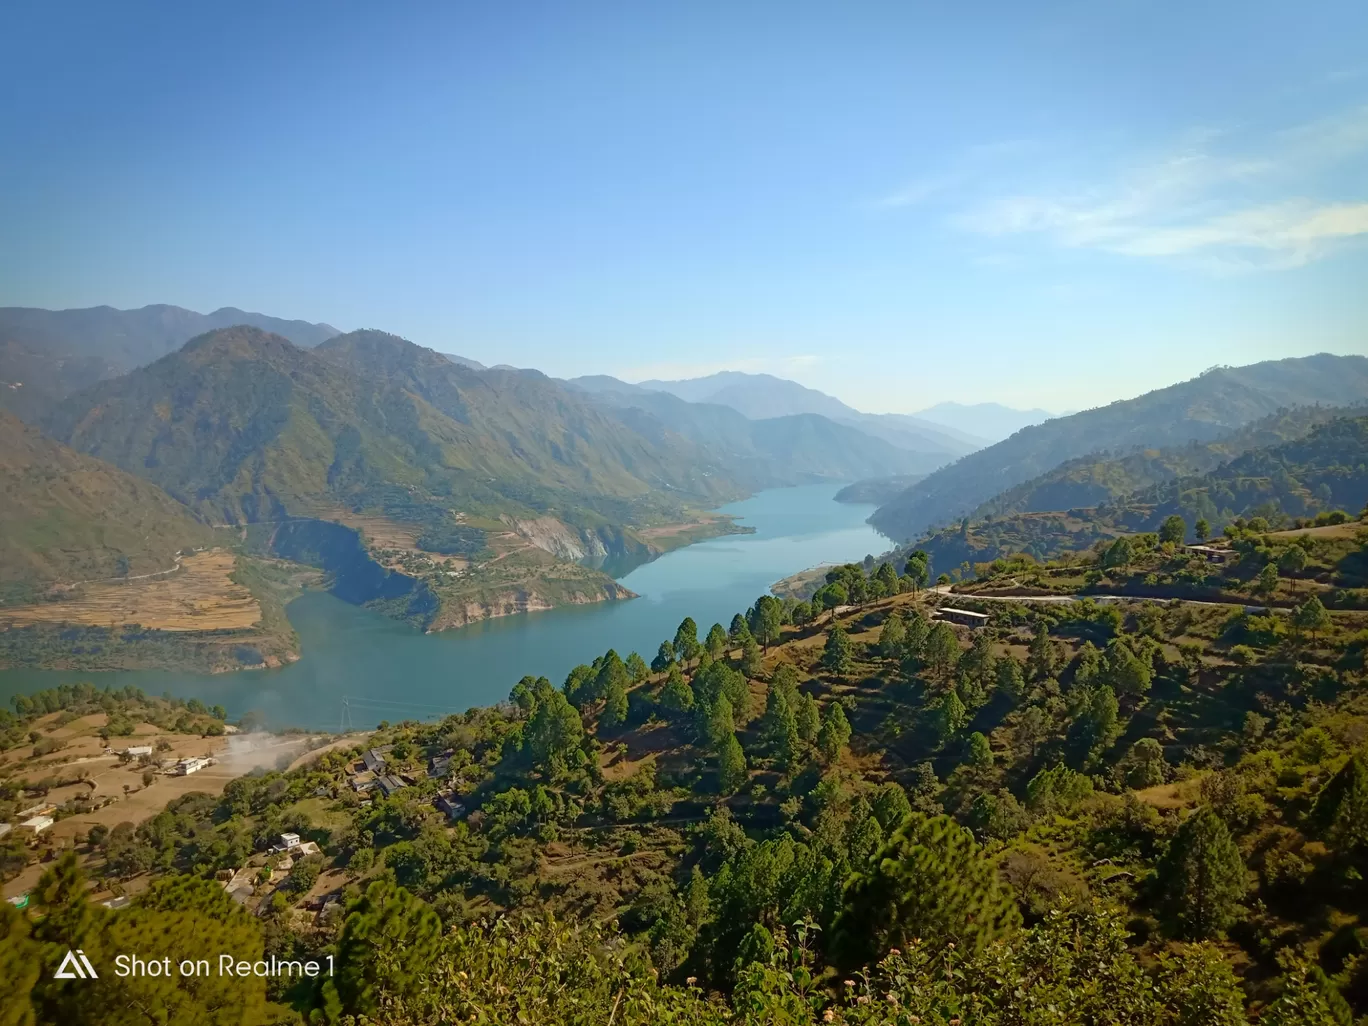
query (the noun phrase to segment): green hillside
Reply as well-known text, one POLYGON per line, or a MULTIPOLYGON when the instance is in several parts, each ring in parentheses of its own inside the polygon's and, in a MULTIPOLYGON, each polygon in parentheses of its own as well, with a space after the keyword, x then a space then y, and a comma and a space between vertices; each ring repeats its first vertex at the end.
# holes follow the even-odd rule
MULTIPOLYGON (((956 594, 987 621, 974 630, 944 620, 946 599, 885 568, 834 567, 840 601, 827 611, 764 596, 701 640, 692 618, 662 644, 654 669, 612 650, 570 672, 563 685, 526 675, 500 705, 339 739, 289 770, 255 771, 212 792, 181 793, 142 825, 96 826, 45 866, 26 913, 0 904, 0 958, 17 969, 4 981, 19 1023, 104 1023, 104 1008, 175 1008, 174 1020, 233 1026, 295 1023, 769 1026, 1352 1026, 1368 1013, 1363 876, 1368 867, 1365 665, 1368 613, 1325 609, 1298 579, 1274 582, 1301 591, 1285 609, 1154 601, 990 602, 956 594), (47 969, 76 947, 103 969, 133 942, 144 960, 268 956, 337 968, 301 979, 117 976, 108 992, 54 978, 47 969), (98 902, 137 878, 129 906, 111 911, 98 902), (273 844, 288 830, 311 845, 283 856, 273 844)), ((156 706, 139 693, 65 686, 21 698, 0 719, 0 746, 78 827, 90 822, 89 793, 74 787, 53 722, 129 731, 133 709, 181 731, 211 727, 217 710, 156 706)), ((14 878, 44 856, 12 838, 0 845, 0 873, 14 878)), ((10 817, 32 796, 16 781, 2 799, 10 817)), ((1163 559, 1189 558, 1168 544, 1163 559)))
POLYGON ((1368 357, 1321 356, 1266 362, 1245 367, 1214 369, 1194 379, 1132 399, 1025 428, 1006 440, 969 455, 925 478, 879 509, 870 522, 891 537, 908 540, 937 525, 961 518, 1005 491, 1048 472, 1068 460, 1103 451, 1124 451, 1135 447, 1160 448, 1215 441, 1232 430, 1288 407, 1319 404, 1344 407, 1368 399, 1368 357))
POLYGON ((0 413, 0 601, 11 605, 33 600, 47 585, 153 573, 171 568, 180 549, 209 544, 212 532, 160 488, 108 464, 59 444, 8 414, 0 413))
POLYGON ((1206 473, 1246 451, 1306 436, 1315 426, 1339 417, 1365 412, 1363 407, 1304 406, 1283 410, 1230 432, 1213 441, 1157 449, 1148 448, 1118 455, 1097 452, 1062 464, 1046 473, 998 494, 969 513, 971 522, 1018 512, 1037 512, 1094 506, 1175 478, 1206 473))
POLYGON ((367 332, 310 352, 258 329, 239 327, 203 335, 158 362, 74 396, 46 419, 51 432, 71 445, 152 480, 208 519, 238 523, 317 513, 333 506, 373 510, 414 523, 450 522, 450 509, 489 515, 551 509, 571 515, 592 507, 625 518, 737 492, 723 479, 702 479, 688 458, 651 445, 587 405, 562 397, 567 394, 510 374, 493 383, 432 353, 392 337, 367 332))
MULTIPOLYGON (((1156 531, 1168 516, 1182 516, 1190 530, 1202 519, 1213 536, 1237 519, 1259 517, 1273 528, 1340 509, 1354 515, 1368 503, 1368 417, 1338 417, 1312 427, 1306 436, 1249 450, 1205 474, 1191 474, 1117 496, 1096 506, 967 518, 962 524, 928 533, 915 545, 929 553, 935 573, 950 571, 966 562, 972 565, 1024 552, 1037 559, 1047 559, 1129 533, 1156 531)), ((1238 435, 1245 441, 1258 434, 1283 431, 1336 411, 1295 411, 1238 435)), ((1196 446, 1177 452, 1163 451, 1147 459, 1168 467, 1209 461, 1216 446, 1196 446)), ((1126 461, 1089 465, 1104 468, 1126 465, 1126 461)))

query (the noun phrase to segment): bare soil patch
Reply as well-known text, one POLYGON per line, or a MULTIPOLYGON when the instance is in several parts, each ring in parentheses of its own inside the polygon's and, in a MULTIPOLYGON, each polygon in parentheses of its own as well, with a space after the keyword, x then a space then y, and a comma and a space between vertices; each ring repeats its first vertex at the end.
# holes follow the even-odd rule
POLYGON ((259 623, 263 614, 259 603, 247 588, 231 580, 237 558, 230 552, 215 550, 186 556, 174 573, 125 582, 100 582, 83 585, 64 600, 0 610, 0 622, 10 627, 42 623, 63 623, 90 626, 140 625, 145 628, 174 632, 194 632, 243 629, 259 623))

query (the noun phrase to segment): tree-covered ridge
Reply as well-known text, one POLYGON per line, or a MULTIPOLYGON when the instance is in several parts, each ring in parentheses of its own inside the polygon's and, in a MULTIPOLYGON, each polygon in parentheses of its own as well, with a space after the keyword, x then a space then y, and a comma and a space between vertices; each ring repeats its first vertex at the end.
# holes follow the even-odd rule
MULTIPOLYGON (((378 1022, 603 1022, 859 1022, 1204 1024, 1346 1022, 1368 1010, 1360 885, 1368 792, 1363 691, 1368 614, 1324 609, 1277 544, 1267 551, 1281 588, 1300 590, 1295 608, 1254 614, 1242 605, 983 602, 990 626, 971 632, 932 616, 942 597, 926 590, 926 564, 839 567, 807 603, 763 596, 725 625, 684 620, 651 659, 609 651, 558 686, 524 677, 505 705, 426 723, 385 724, 359 748, 330 750, 304 769, 235 780, 219 800, 190 794, 144 825, 92 840, 91 867, 115 878, 142 869, 196 877, 260 863, 263 950, 289 959, 337 955, 339 977, 306 985, 270 983, 266 997, 323 1023, 363 1013, 378 1022), (320 844, 323 853, 276 872, 263 848, 288 829, 320 844), (383 773, 405 784, 387 797, 352 789, 361 748, 382 752, 383 773), (346 904, 313 920, 295 908, 327 867, 346 904)), ((1150 544, 1177 553, 1174 530, 1150 544)))
POLYGON ((212 543, 212 532, 179 503, 155 485, 52 440, 8 414, 0 413, 0 601, 11 606, 33 600, 42 589, 60 581, 69 585, 88 580, 125 577, 165 571, 174 566, 179 552, 212 543))
POLYGON ((1010 438, 965 457, 925 478, 877 511, 870 521, 891 537, 910 541, 930 528, 967 515, 997 494, 1049 471, 1065 461, 1101 451, 1125 451, 1135 447, 1158 448, 1213 441, 1232 430, 1288 407, 1320 404, 1338 406, 1363 402, 1368 393, 1368 357, 1321 356, 1266 362, 1240 368, 1218 368, 1194 379, 1135 398, 1022 429, 1010 438))
POLYGON ((1341 416, 1363 415, 1364 409, 1349 407, 1307 406, 1283 410, 1230 432, 1210 442, 1193 441, 1185 445, 1156 449, 1141 449, 1125 454, 1094 453, 1065 462, 1044 474, 1001 493, 969 513, 970 523, 1020 512, 1056 511, 1098 506, 1173 479, 1191 477, 1210 472, 1244 452, 1306 437, 1315 427, 1341 416))
POLYGON ((75 447, 152 480, 208 519, 236 523, 312 513, 331 503, 393 511, 396 516, 442 520, 455 509, 491 514, 513 511, 526 515, 553 505, 567 516, 602 505, 609 513, 677 506, 681 497, 731 496, 725 481, 698 476, 687 458, 644 442, 615 421, 559 390, 516 378, 494 385, 475 373, 402 340, 373 333, 344 338, 325 352, 299 349, 284 339, 250 328, 232 328, 199 337, 180 350, 147 367, 74 396, 47 419, 48 429, 75 447))
MULTIPOLYGON (((1094 507, 966 518, 958 525, 929 533, 914 546, 928 553, 938 573, 1025 553, 1040 561, 1107 543, 1124 534, 1156 532, 1169 517, 1180 516, 1193 531, 1199 522, 1206 526, 1203 534, 1188 533, 1188 541, 1217 535, 1237 520, 1261 519, 1266 526, 1283 527, 1339 511, 1358 512, 1368 503, 1368 416, 1336 416, 1312 427, 1304 436, 1243 452, 1207 473, 1177 477, 1115 498, 1094 507)), ((1118 464, 1106 462, 1090 466, 1114 469, 1118 464)))

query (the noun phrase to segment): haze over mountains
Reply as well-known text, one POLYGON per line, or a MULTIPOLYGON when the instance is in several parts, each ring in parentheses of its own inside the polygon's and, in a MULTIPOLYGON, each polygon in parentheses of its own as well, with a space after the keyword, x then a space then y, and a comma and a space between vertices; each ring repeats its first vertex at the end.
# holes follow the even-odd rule
POLYGON ((1324 355, 1266 362, 1239 368, 1216 368, 1190 380, 1137 397, 1025 428, 1008 439, 974 453, 927 476, 876 511, 869 522, 894 538, 908 542, 928 529, 967 515, 996 495, 1048 471, 1066 461, 1092 453, 1210 441, 1283 407, 1320 404, 1342 406, 1361 402, 1368 394, 1368 357, 1324 355))
MULTIPOLYGON (((610 580, 566 571, 569 562, 660 551, 643 530, 698 522, 701 512, 763 488, 827 481, 858 481, 842 498, 881 504, 869 522, 903 544, 966 517, 973 524, 993 520, 1002 546, 1030 543, 1009 518, 1110 505, 1220 469, 1245 455, 1309 436, 1319 427, 1368 403, 1368 358, 1324 355, 1220 369, 1146 395, 1064 417, 985 404, 939 404, 920 416, 865 414, 819 391, 768 375, 726 372, 699 379, 632 384, 602 375, 559 381, 533 370, 483 366, 379 331, 338 332, 330 326, 223 309, 208 315, 158 305, 135 311, 0 309, 0 405, 31 425, 10 436, 7 520, 28 555, 8 560, 28 585, 75 574, 78 567, 164 562, 162 549, 124 537, 119 524, 166 524, 152 532, 170 540, 194 534, 187 525, 264 524, 297 517, 350 526, 372 516, 393 524, 411 553, 436 552, 500 569, 499 581, 479 580, 480 603, 493 608, 511 594, 530 594, 555 566, 573 602, 617 595, 610 580), (956 425, 1012 434, 986 448, 956 425), (62 476, 93 482, 85 491, 57 486, 62 476), (253 322, 213 328, 185 340, 187 332, 234 319, 253 322)), ((1210 501, 1213 515, 1243 507, 1231 495, 1261 494, 1257 487, 1222 485, 1210 501)), ((428 586, 439 597, 457 587, 457 571, 429 569, 428 586)), ((1272 491, 1302 505, 1328 500, 1279 486, 1272 491)), ((418 596, 429 613, 442 602, 418 596)), ((1328 484, 1331 496, 1357 494, 1328 484)))

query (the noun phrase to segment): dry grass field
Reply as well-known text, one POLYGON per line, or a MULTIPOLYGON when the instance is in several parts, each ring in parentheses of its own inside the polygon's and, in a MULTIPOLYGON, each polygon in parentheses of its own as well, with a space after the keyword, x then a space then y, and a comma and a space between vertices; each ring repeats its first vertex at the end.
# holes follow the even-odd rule
POLYGON ((164 631, 204 631, 248 628, 261 621, 262 609, 248 589, 231 580, 237 558, 230 552, 215 550, 186 556, 175 573, 124 582, 100 582, 83 585, 67 600, 0 609, 0 625, 19 626, 40 623, 64 623, 91 626, 117 626, 133 624, 164 631))

